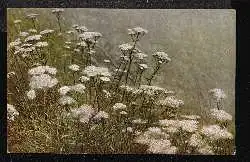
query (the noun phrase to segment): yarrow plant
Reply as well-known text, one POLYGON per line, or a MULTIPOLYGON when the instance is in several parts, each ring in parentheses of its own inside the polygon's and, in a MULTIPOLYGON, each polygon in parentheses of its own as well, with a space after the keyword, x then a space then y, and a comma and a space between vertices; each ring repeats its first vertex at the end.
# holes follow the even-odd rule
POLYGON ((8 71, 7 75, 8 85, 7 91, 8 99, 7 110, 8 132, 8 152, 32 152, 77 153, 84 154, 88 153, 109 154, 115 153, 184 154, 228 155, 235 153, 234 142, 234 133, 231 129, 234 117, 223 109, 222 101, 226 98, 226 94, 222 89, 216 88, 208 91, 211 103, 211 108, 207 110, 206 116, 201 112, 190 113, 188 107, 193 108, 188 103, 187 99, 182 97, 179 92, 170 90, 156 81, 161 69, 176 61, 171 57, 175 55, 161 49, 143 52, 143 39, 148 37, 149 31, 140 26, 130 27, 126 33, 129 39, 118 45, 115 51, 119 52, 118 59, 113 61, 113 51, 106 52, 106 46, 104 41, 109 41, 108 33, 102 33, 94 31, 85 24, 75 24, 71 25, 64 19, 63 15, 66 9, 57 8, 45 14, 56 15, 57 25, 52 22, 48 25, 49 15, 45 22, 43 14, 36 14, 30 13, 26 16, 27 20, 15 16, 15 20, 11 17, 8 48, 8 71))

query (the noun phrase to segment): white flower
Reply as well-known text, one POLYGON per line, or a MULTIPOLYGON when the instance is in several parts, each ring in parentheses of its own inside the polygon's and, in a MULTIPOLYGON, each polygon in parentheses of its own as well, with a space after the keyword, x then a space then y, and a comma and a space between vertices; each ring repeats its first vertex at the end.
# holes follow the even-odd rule
POLYGON ((137 124, 143 124, 147 123, 147 120, 143 120, 139 118, 139 119, 132 120, 132 123, 137 124))
POLYGON ((37 30, 35 29, 29 29, 28 31, 31 33, 37 33, 37 30))
POLYGON ((82 42, 77 43, 77 46, 83 47, 87 47, 87 45, 84 41, 80 41, 82 42))
POLYGON ((7 74, 7 78, 9 78, 14 75, 15 75, 17 74, 13 71, 8 73, 7 74))
POLYGON ((71 86, 71 88, 72 90, 80 93, 84 93, 84 90, 87 88, 82 84, 77 84, 73 86, 71 86))
POLYGON ((37 42, 35 45, 35 46, 40 48, 48 46, 48 43, 46 42, 37 42))
POLYGON ((70 105, 76 102, 76 100, 69 96, 63 95, 65 96, 63 96, 59 99, 59 103, 62 105, 70 105))
POLYGON ((109 118, 109 114, 104 111, 100 111, 92 118, 97 120, 104 119, 108 119, 109 118))
POLYGON ((22 42, 21 43, 20 39, 16 39, 15 41, 9 43, 9 48, 10 48, 20 45, 22 42))
POLYGON ((231 115, 223 110, 213 109, 211 109, 210 112, 210 116, 211 118, 221 122, 225 122, 232 121, 232 115, 231 115))
POLYGON ((129 114, 125 111, 121 111, 120 114, 122 115, 126 115, 129 114))
POLYGON ((104 82, 109 82, 111 80, 107 77, 100 77, 100 81, 101 80, 104 82))
POLYGON ((171 146, 171 142, 168 140, 167 139, 163 140, 159 139, 161 140, 152 140, 150 144, 149 142, 149 148, 146 150, 149 152, 159 154, 176 154, 177 150, 177 147, 173 146, 171 146))
POLYGON ((47 88, 51 88, 56 85, 57 85, 58 81, 56 78, 53 78, 47 74, 43 74, 39 75, 35 75, 31 77, 29 86, 33 89, 40 89, 47 88))
POLYGON ((215 99, 218 100, 226 98, 226 94, 225 93, 222 89, 221 89, 216 88, 212 89, 208 91, 211 96, 215 99))
POLYGON ((89 77, 98 76, 96 75, 101 76, 110 77, 111 75, 109 72, 108 68, 100 67, 92 66, 88 66, 83 70, 83 74, 85 74, 89 77))
POLYGON ((143 27, 134 27, 136 28, 129 29, 129 34, 133 34, 133 32, 136 34, 146 34, 149 32, 147 30, 142 28, 143 27))
POLYGON ((145 85, 141 85, 139 89, 140 91, 150 96, 157 95, 164 92, 165 90, 165 89, 160 87, 154 86, 145 85))
POLYGON ((92 106, 87 105, 83 105, 79 108, 73 109, 71 111, 71 116, 74 118, 79 119, 80 122, 84 123, 88 123, 91 117, 93 117, 95 113, 94 108, 93 110, 92 106))
POLYGON ((127 132, 125 131, 132 133, 133 132, 133 128, 131 127, 127 127, 127 128, 122 130, 122 132, 127 132))
POLYGON ((27 94, 28 99, 33 100, 36 96, 35 90, 31 89, 33 90, 28 91, 27 94))
POLYGON ((80 66, 76 65, 77 64, 73 64, 69 66, 69 69, 73 71, 75 71, 75 72, 80 70, 80 66))
POLYGON ((150 127, 149 129, 142 134, 140 134, 136 139, 135 137, 135 142, 137 143, 149 145, 151 143, 155 140, 159 140, 159 139, 163 140, 168 138, 169 136, 169 135, 162 131, 160 128, 156 127, 150 127))
POLYGON ((27 32, 21 32, 18 34, 22 37, 26 37, 30 34, 27 32))
POLYGON ((14 121, 16 115, 17 117, 19 114, 19 113, 15 108, 13 105, 9 104, 7 104, 7 119, 13 121, 14 121))
POLYGON ((166 62, 166 63, 170 61, 171 61, 171 60, 168 55, 167 53, 163 52, 155 52, 152 56, 158 60, 158 61, 162 61, 160 63, 166 62))
POLYGON ((208 126, 204 126, 201 131, 202 134, 206 136, 210 139, 212 140, 216 140, 231 139, 229 140, 233 139, 233 135, 225 129, 223 129, 218 125, 210 125, 208 126))
POLYGON ((111 97, 111 93, 106 90, 102 90, 102 91, 105 95, 106 99, 107 98, 111 97))
POLYGON ((196 133, 192 134, 192 135, 188 141, 188 145, 193 147, 198 148, 203 147, 201 146, 205 145, 205 141, 203 140, 201 135, 197 133, 196 133))
POLYGON ((29 70, 28 73, 30 75, 40 75, 46 73, 46 72, 50 74, 55 75, 57 73, 57 69, 49 66, 38 66, 36 67, 35 67, 29 70))
POLYGON ((81 33, 88 31, 87 27, 85 26, 83 26, 73 25, 73 28, 77 29, 75 30, 81 33))
POLYGON ((40 35, 46 35, 51 34, 55 31, 50 29, 46 29, 42 31, 41 30, 40 35))
POLYGON ((177 100, 175 96, 169 96, 167 97, 163 100, 159 100, 158 104, 163 106, 167 106, 173 108, 178 108, 184 105, 184 101, 178 99, 177 100))
POLYGON ((207 155, 213 155, 214 153, 211 146, 207 145, 204 146, 198 149, 198 151, 200 154, 207 155))
POLYGON ((25 42, 33 41, 37 41, 41 39, 42 35, 30 35, 32 36, 28 36, 25 40, 25 42))
POLYGON ((144 70, 148 68, 147 64, 139 64, 139 68, 142 70, 144 70))
POLYGON ((55 8, 57 9, 53 9, 52 12, 53 13, 60 13, 64 12, 64 9, 60 8, 55 8))
POLYGON ((26 44, 22 44, 21 47, 30 47, 34 44, 24 43, 26 44))
POLYGON ((169 127, 163 127, 162 129, 169 133, 176 133, 180 130, 178 129, 180 128, 171 126, 169 127))
POLYGON ((74 49, 74 52, 79 53, 80 51, 80 49, 74 49))
POLYGON ((79 34, 79 37, 85 41, 87 42, 92 41, 90 42, 94 41, 97 41, 101 36, 102 38, 102 34, 98 32, 84 32, 83 34, 79 34))
POLYGON ((143 53, 136 53, 134 56, 139 60, 143 60, 145 58, 149 56, 143 53))
POLYGON ((28 14, 27 17, 27 18, 34 19, 40 14, 30 13, 32 14, 28 14))
POLYGON ((105 59, 104 60, 105 63, 110 63, 112 61, 105 59))
POLYGON ((199 122, 195 120, 171 120, 165 119, 163 120, 159 120, 159 124, 162 126, 167 127, 174 127, 178 129, 180 129, 184 131, 189 132, 189 133, 194 132, 198 130, 198 124, 199 122))
POLYGON ((126 105, 125 105, 122 103, 116 103, 113 107, 114 110, 121 110, 126 109, 126 105))
POLYGON ((71 89, 72 88, 68 86, 64 86, 62 87, 58 90, 61 96, 62 95, 66 95, 71 89))
POLYGON ((23 21, 20 20, 14 20, 14 24, 19 24, 23 21))
POLYGON ((86 82, 90 80, 90 78, 85 76, 82 76, 78 79, 82 82, 86 82))
POLYGON ((120 50, 124 51, 128 51, 133 49, 133 46, 132 45, 128 43, 124 43, 124 44, 119 45, 120 50))
POLYGON ((72 30, 69 30, 65 33, 70 34, 72 34, 76 32, 72 30))

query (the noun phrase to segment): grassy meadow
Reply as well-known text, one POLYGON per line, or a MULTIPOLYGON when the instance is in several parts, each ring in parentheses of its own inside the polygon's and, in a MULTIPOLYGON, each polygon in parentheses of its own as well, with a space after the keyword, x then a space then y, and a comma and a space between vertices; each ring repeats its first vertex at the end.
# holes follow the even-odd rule
POLYGON ((235 134, 234 116, 235 70, 235 12, 231 10, 127 10, 105 9, 16 9, 7 9, 7 17, 8 47, 7 58, 8 80, 7 84, 8 136, 8 151, 22 153, 43 153, 116 154, 120 153, 127 154, 205 154, 228 155, 235 154, 234 138, 235 134))

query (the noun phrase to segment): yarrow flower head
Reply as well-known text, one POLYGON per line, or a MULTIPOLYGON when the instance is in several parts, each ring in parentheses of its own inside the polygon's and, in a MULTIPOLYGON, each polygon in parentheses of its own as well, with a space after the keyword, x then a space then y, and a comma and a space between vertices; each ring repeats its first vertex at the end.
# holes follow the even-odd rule
POLYGON ((148 57, 149 56, 145 54, 140 52, 141 53, 137 53, 134 55, 137 60, 145 60, 143 59, 148 57))
POLYGON ((134 27, 136 28, 128 29, 128 33, 131 37, 133 41, 137 41, 141 39, 144 35, 148 33, 148 31, 147 30, 142 28, 143 27, 134 27))
POLYGON ((165 90, 166 89, 157 86, 143 85, 142 84, 139 88, 140 91, 145 94, 149 96, 159 95, 159 94, 164 92, 165 90))
POLYGON ((132 123, 137 124, 146 124, 147 122, 147 120, 143 120, 140 118, 132 120, 132 123))
POLYGON ((51 34, 55 31, 50 29, 46 29, 42 31, 41 30, 40 35, 46 35, 51 34))
POLYGON ((91 79, 90 78, 85 76, 81 76, 79 79, 82 83, 87 82, 91 79))
POLYGON ((198 124, 199 122, 195 120, 174 120, 162 119, 164 120, 159 120, 159 124, 164 127, 173 127, 177 129, 178 130, 182 129, 180 130, 191 133, 197 131, 198 129, 198 124))
POLYGON ((35 90, 31 89, 31 90, 27 92, 27 95, 28 99, 33 100, 36 96, 35 90))
POLYGON ((29 29, 28 31, 31 33, 37 33, 37 30, 35 29, 29 29))
POLYGON ((43 74, 39 75, 35 75, 31 77, 29 86, 33 89, 38 89, 51 88, 56 85, 57 85, 58 81, 56 78, 52 78, 50 75, 46 74, 43 74))
POLYGON ((73 64, 69 66, 69 69, 75 72, 80 70, 80 66, 76 65, 77 64, 73 64))
POLYGON ((222 89, 221 89, 216 88, 212 89, 208 91, 209 93, 214 99, 219 100, 226 98, 226 94, 225 93, 222 89))
POLYGON ((7 119, 11 121, 14 121, 15 117, 19 115, 19 113, 15 108, 13 105, 9 104, 7 104, 7 119))
POLYGON ((87 88, 82 84, 77 84, 73 86, 71 86, 71 90, 81 93, 82 93, 86 92, 84 90, 87 88))
POLYGON ((27 32, 21 32, 18 34, 22 37, 26 37, 30 34, 27 32))
POLYGON ((77 32, 82 33, 89 31, 88 30, 86 26, 79 26, 75 24, 74 26, 73 24, 73 27, 77 32))
POLYGON ((23 21, 20 20, 14 20, 14 24, 19 24, 23 21))
POLYGON ((132 50, 133 48, 133 46, 132 45, 128 43, 124 43, 124 44, 119 45, 120 50, 125 52, 128 51, 132 50))
POLYGON ((109 118, 109 114, 107 112, 103 111, 100 111, 92 118, 96 120, 107 119, 109 118))
POLYGON ((83 74, 85 74, 89 77, 99 76, 110 77, 111 75, 109 72, 108 68, 100 67, 92 66, 88 66, 83 70, 83 74))
POLYGON ((227 139, 231 140, 233 139, 233 135, 225 129, 223 127, 223 129, 218 125, 210 125, 208 126, 204 126, 201 131, 201 133, 207 137, 212 140, 220 140, 227 139))
POLYGON ((110 82, 111 81, 110 78, 106 77, 100 77, 100 80, 104 82, 110 82))
POLYGON ((55 8, 57 9, 53 9, 52 12, 52 13, 56 13, 59 14, 65 11, 63 10, 65 9, 59 8, 55 8))
POLYGON ((25 42, 29 42, 38 41, 41 39, 42 35, 30 35, 32 36, 28 36, 25 40, 25 42))
POLYGON ((39 14, 31 13, 32 14, 28 14, 26 17, 30 19, 36 19, 37 17, 38 15, 39 17, 39 14))
POLYGON ((70 86, 63 86, 57 91, 61 94, 59 95, 66 95, 69 91, 70 93, 71 87, 70 86))
POLYGON ((163 52, 155 52, 153 55, 154 58, 160 63, 167 63, 171 61, 171 60, 168 55, 167 53, 163 52))
POLYGON ((231 115, 223 110, 213 109, 211 109, 210 112, 210 116, 211 118, 217 120, 215 121, 224 122, 232 121, 232 115, 231 115))
POLYGON ((48 45, 48 43, 46 42, 37 42, 35 45, 35 46, 40 48, 45 47, 49 46, 48 45))
POLYGON ((113 107, 114 110, 122 110, 126 109, 127 106, 122 103, 116 103, 113 107))
POLYGON ((167 97, 163 100, 159 100, 158 103, 159 105, 166 106, 172 108, 178 108, 184 105, 184 101, 178 99, 174 96, 169 96, 167 97))
POLYGON ((102 34, 98 32, 85 32, 81 34, 79 34, 79 37, 87 43, 93 43, 97 41, 101 36, 102 38, 102 34))
POLYGON ((30 75, 40 75, 46 73, 53 75, 55 75, 57 73, 57 69, 53 67, 47 66, 38 66, 36 67, 35 67, 29 70, 28 73, 30 75))
POLYGON ((106 63, 110 63, 111 61, 106 59, 102 60, 106 63))
POLYGON ((188 145, 192 147, 199 148, 206 144, 204 140, 203 140, 201 135, 198 133, 194 133, 194 135, 193 133, 188 141, 188 145))
POLYGON ((16 39, 15 41, 9 43, 9 48, 12 48, 21 44, 22 43, 20 39, 16 39))
POLYGON ((82 105, 80 108, 72 109, 71 112, 71 116, 76 119, 83 123, 88 123, 90 121, 90 117, 91 118, 95 115, 95 111, 94 110, 92 107, 93 106, 88 105, 84 104, 86 105, 82 105))
POLYGON ((169 135, 162 131, 161 128, 157 127, 149 127, 147 131, 143 132, 145 133, 139 135, 139 136, 135 138, 135 142, 138 143, 142 144, 151 145, 149 144, 156 140, 164 140, 168 139, 169 135))
POLYGON ((176 154, 177 150, 178 150, 177 147, 173 146, 171 146, 171 144, 170 140, 164 139, 166 140, 161 140, 162 139, 158 140, 152 140, 151 144, 150 142, 149 144, 149 148, 147 150, 148 152, 156 154, 176 154))
POLYGON ((87 47, 87 44, 83 41, 80 42, 76 44, 78 45, 76 46, 81 47, 87 47))
POLYGON ((62 105, 70 105, 77 102, 76 101, 76 100, 69 96, 64 95, 59 99, 59 103, 62 105))

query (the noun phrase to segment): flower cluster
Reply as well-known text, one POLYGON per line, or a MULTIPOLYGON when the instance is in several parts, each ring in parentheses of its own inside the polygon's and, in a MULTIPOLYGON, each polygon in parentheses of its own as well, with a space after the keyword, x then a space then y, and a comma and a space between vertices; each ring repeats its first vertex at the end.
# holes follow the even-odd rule
POLYGON ((11 121, 14 121, 16 115, 17 117, 19 114, 19 113, 15 108, 13 105, 9 104, 7 104, 7 119, 11 121))
POLYGON ((177 100, 175 96, 169 96, 167 97, 163 100, 159 100, 158 104, 164 106, 166 106, 172 108, 179 108, 179 107, 184 105, 184 101, 178 99, 177 100))
POLYGON ((83 70, 83 74, 85 74, 89 77, 100 76, 110 77, 111 75, 109 72, 108 68, 100 67, 92 66, 88 66, 83 70))
POLYGON ((81 107, 73 109, 71 109, 71 114, 70 112, 71 117, 72 117, 78 120, 83 123, 88 123, 90 120, 90 118, 94 117, 95 113, 95 110, 91 107, 93 106, 88 105, 84 104, 86 105, 82 105, 81 107))
POLYGON ((158 61, 156 62, 163 63, 168 63, 170 60, 171 62, 171 60, 168 55, 167 53, 163 52, 155 52, 155 54, 154 52, 152 56, 158 61))
POLYGON ((201 131, 201 133, 207 137, 212 140, 216 140, 231 139, 229 140, 233 139, 233 135, 225 129, 223 129, 218 125, 211 125, 207 126, 204 126, 201 131))
POLYGON ((223 122, 227 122, 232 120, 232 116, 228 113, 223 110, 213 109, 211 109, 210 112, 210 116, 211 118, 217 120, 215 121, 223 122))

